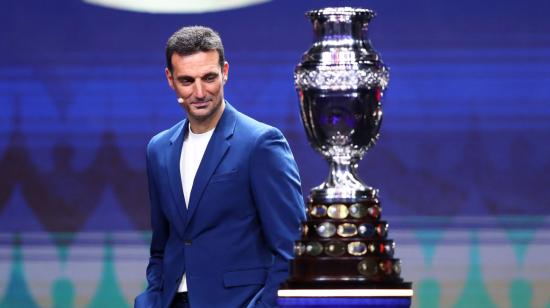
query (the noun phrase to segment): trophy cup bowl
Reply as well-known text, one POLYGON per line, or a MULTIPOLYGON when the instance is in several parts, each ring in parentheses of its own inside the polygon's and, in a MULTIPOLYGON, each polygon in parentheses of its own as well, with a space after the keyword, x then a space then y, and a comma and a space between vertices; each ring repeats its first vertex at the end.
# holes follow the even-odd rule
POLYGON ((321 202, 327 202, 377 198, 377 190, 366 185, 357 177, 357 165, 365 153, 377 140, 382 119, 381 99, 388 82, 388 71, 366 37, 367 24, 375 15, 370 9, 343 8, 329 8, 311 11, 307 13, 313 24, 315 36, 314 44, 303 56, 302 60, 295 69, 295 84, 300 100, 301 117, 310 143, 329 163, 329 176, 322 184, 312 189, 310 199, 321 202))

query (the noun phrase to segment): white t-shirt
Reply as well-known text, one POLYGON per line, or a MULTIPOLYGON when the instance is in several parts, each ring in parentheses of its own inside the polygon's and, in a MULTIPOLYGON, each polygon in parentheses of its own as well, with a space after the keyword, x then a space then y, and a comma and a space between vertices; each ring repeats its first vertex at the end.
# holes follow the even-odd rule
MULTIPOLYGON (((200 134, 196 134, 192 132, 190 126, 189 127, 188 133, 183 143, 180 159, 180 165, 179 163, 182 186, 186 208, 188 206, 195 176, 211 137, 213 133, 214 129, 200 134)), ((186 275, 184 274, 177 292, 187 292, 186 275)))

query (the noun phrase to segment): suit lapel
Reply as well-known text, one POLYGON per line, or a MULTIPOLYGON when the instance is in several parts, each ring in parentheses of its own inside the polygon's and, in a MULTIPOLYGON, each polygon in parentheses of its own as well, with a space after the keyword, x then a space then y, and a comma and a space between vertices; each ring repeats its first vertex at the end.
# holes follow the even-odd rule
POLYGON ((182 186, 180 170, 180 161, 182 146, 187 129, 188 121, 184 120, 181 126, 174 134, 170 140, 170 144, 168 154, 167 170, 170 186, 174 200, 175 210, 173 207, 171 212, 177 212, 176 221, 174 226, 182 238, 184 235, 184 230, 187 212, 182 186))
POLYGON ((198 169, 195 177, 190 197, 187 218, 187 224, 188 224, 200 203, 204 191, 212 175, 230 147, 230 138, 233 134, 236 119, 235 114, 236 110, 226 102, 224 112, 217 125, 209 142, 198 169))

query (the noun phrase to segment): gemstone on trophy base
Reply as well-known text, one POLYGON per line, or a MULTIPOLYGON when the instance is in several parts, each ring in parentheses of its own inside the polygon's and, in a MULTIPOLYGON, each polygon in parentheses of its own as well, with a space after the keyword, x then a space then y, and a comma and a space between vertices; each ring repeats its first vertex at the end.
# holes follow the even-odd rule
POLYGON ((363 218, 367 213, 367 207, 360 203, 355 203, 349 206, 349 214, 354 218, 359 218, 357 219, 363 218))
POLYGON ((296 256, 300 256, 304 254, 305 250, 305 245, 303 243, 299 242, 296 242, 294 246, 294 252, 296 256))
POLYGON ((349 213, 348 208, 343 204, 334 204, 330 206, 329 205, 327 212, 327 213, 330 218, 337 219, 343 219, 347 217, 349 213))
POLYGON ((381 224, 377 225, 376 230, 377 234, 381 237, 386 237, 388 229, 388 224, 386 223, 379 223, 381 224))
POLYGON ((358 269, 359 273, 365 276, 373 276, 377 274, 378 273, 378 269, 375 262, 370 261, 372 260, 366 259, 364 259, 358 263, 358 269))
POLYGON ((337 257, 342 256, 345 252, 346 249, 344 244, 340 242, 330 242, 329 243, 325 245, 325 253, 329 256, 333 257, 337 257))
POLYGON ((390 256, 393 256, 394 252, 394 248, 395 244, 392 242, 388 242, 384 243, 381 243, 380 246, 380 251, 381 253, 385 253, 390 256))
POLYGON ((393 270, 396 275, 400 275, 401 273, 401 262, 399 261, 395 261, 393 265, 393 270))
POLYGON ((318 218, 322 218, 322 217, 326 216, 327 212, 327 207, 324 205, 315 205, 311 207, 310 213, 311 215, 318 218))
POLYGON ((376 247, 375 246, 373 243, 369 243, 371 244, 368 244, 368 250, 370 253, 374 253, 376 251, 376 247))
POLYGON ((317 256, 321 254, 323 250, 323 246, 318 242, 310 242, 306 244, 305 251, 307 254, 313 256, 317 256))
POLYGON ((356 256, 360 256, 366 254, 367 250, 367 247, 365 243, 357 241, 356 241, 348 244, 348 253, 351 255, 356 256))
POLYGON ((357 228, 354 224, 348 223, 344 223, 339 225, 337 230, 337 234, 342 237, 351 237, 356 235, 357 233, 357 228))
POLYGON ((381 212, 381 208, 378 206, 372 206, 368 208, 368 212, 370 216, 376 219, 377 218, 379 218, 381 212))
POLYGON ((386 275, 390 275, 392 273, 393 267, 393 262, 390 260, 384 260, 386 261, 381 261, 379 264, 380 270, 386 274, 386 275))
POLYGON ((316 227, 316 230, 319 236, 326 238, 331 237, 336 233, 336 229, 335 225, 329 222, 323 222, 316 227))
POLYGON ((302 225, 300 229, 303 237, 306 237, 308 233, 309 229, 308 225, 307 224, 303 224, 305 225, 302 225))
POLYGON ((358 228, 358 232, 360 236, 365 237, 372 237, 375 233, 375 227, 370 224, 366 223, 364 224, 360 224, 358 228))

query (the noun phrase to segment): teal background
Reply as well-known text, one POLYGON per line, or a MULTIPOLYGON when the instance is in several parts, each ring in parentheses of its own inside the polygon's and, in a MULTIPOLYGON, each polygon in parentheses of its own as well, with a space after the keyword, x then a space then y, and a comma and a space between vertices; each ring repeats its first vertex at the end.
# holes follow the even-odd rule
MULTIPOLYGON (((476 228, 446 230, 406 229, 393 229, 390 233, 397 242, 397 254, 403 261, 403 277, 414 282, 413 307, 550 307, 550 262, 546 256, 550 248, 550 234, 547 230, 550 220, 546 217, 534 217, 518 219, 513 217, 500 217, 512 228, 527 221, 542 224, 546 227, 538 230, 515 229, 507 231, 502 229, 476 228)), ((0 289, 0 307, 132 307, 134 295, 145 287, 144 268, 147 258, 149 234, 145 233, 83 233, 79 234, 43 233, 19 233, 1 236, 0 257, 0 289), (74 240, 73 245, 66 242, 70 239, 74 240)), ((404 220, 425 224, 432 220, 425 217, 396 217, 387 218, 398 223, 404 220)), ((460 224, 472 217, 448 218, 450 226, 460 224)), ((495 222, 487 221, 477 223, 486 226, 495 222)))

